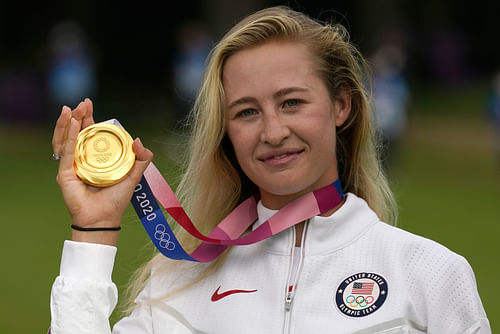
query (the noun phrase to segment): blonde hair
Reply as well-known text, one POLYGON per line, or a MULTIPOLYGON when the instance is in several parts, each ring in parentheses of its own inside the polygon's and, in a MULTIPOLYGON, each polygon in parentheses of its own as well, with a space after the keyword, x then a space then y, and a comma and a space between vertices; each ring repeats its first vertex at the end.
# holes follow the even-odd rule
MULTIPOLYGON (((336 99, 347 90, 353 99, 349 118, 337 131, 337 155, 339 175, 345 192, 352 192, 363 198, 382 220, 395 224, 396 214, 396 204, 378 158, 375 134, 372 123, 369 95, 366 85, 369 72, 365 60, 349 40, 349 34, 343 26, 336 24, 324 24, 281 5, 261 10, 245 18, 228 31, 211 52, 197 99, 189 119, 192 129, 192 135, 189 146, 187 166, 177 190, 177 194, 187 212, 200 231, 207 234, 245 198, 257 190, 255 186, 239 168, 225 130, 225 97, 221 78, 225 61, 236 52, 272 40, 302 43, 308 47, 316 62, 318 76, 323 79, 329 90, 332 99, 336 99)), ((139 270, 131 287, 131 295, 135 296, 142 288, 152 269, 176 265, 158 253, 145 267, 139 270)), ((190 252, 200 243, 185 232, 178 230, 180 242, 190 252)), ((220 266, 226 253, 208 266, 202 266, 204 271, 191 284, 201 280, 220 266)))

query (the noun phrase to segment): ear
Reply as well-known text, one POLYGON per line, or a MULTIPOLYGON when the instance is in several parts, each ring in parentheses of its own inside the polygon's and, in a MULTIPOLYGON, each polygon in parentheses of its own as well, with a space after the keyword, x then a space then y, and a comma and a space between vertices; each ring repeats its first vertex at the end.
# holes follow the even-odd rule
POLYGON ((352 102, 351 89, 346 83, 341 88, 340 96, 336 100, 334 104, 335 119, 335 123, 337 127, 341 127, 350 115, 352 102))

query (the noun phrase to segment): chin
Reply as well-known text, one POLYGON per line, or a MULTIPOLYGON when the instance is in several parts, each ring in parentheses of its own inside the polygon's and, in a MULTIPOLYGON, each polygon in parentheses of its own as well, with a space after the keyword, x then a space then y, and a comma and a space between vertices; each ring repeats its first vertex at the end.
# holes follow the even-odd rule
POLYGON ((292 182, 288 181, 286 183, 280 184, 278 184, 266 185, 260 188, 264 190, 264 191, 272 195, 281 196, 290 196, 295 194, 304 192, 308 187, 304 185, 301 185, 296 182, 292 182))

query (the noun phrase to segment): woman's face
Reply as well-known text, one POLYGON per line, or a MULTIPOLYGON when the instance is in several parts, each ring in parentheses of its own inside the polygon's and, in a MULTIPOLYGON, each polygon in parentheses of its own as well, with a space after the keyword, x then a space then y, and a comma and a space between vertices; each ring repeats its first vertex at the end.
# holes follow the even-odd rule
POLYGON ((332 101, 325 85, 313 69, 313 59, 305 46, 299 43, 273 41, 237 52, 226 60, 223 70, 223 84, 226 98, 227 132, 233 146, 239 164, 247 176, 259 187, 263 203, 267 208, 278 209, 291 200, 335 181, 338 177, 335 149, 336 127, 344 122, 350 111, 350 96, 344 96, 338 101, 332 101))

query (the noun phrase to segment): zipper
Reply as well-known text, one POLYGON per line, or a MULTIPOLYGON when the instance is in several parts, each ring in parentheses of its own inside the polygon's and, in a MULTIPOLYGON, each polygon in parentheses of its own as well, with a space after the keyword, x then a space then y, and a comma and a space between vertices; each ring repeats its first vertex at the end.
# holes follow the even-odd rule
POLYGON ((302 269, 304 254, 304 245, 308 223, 306 219, 303 230, 302 237, 299 249, 296 249, 295 243, 296 233, 295 229, 292 230, 292 239, 291 252, 290 263, 287 282, 286 288, 285 301, 285 315, 284 320, 283 333, 286 334, 290 332, 291 317, 291 313, 298 280, 302 269), (293 271, 296 265, 296 272, 293 271), (298 263, 294 265, 295 261, 298 261, 298 263))

